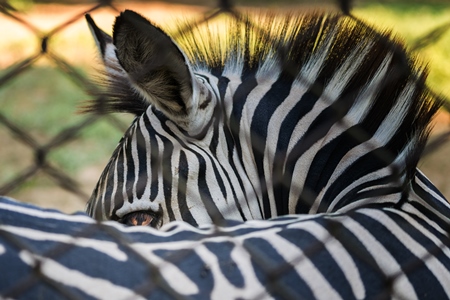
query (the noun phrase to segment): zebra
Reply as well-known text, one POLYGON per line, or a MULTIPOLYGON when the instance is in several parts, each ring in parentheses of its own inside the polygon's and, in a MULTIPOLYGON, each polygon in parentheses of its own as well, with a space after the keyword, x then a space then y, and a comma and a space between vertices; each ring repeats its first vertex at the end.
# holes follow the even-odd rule
POLYGON ((83 214, 66 215, 0 197, 0 267, 0 294, 1 298, 43 298, 212 299, 230 298, 235 299, 362 299, 367 298, 450 299, 450 204, 416 167, 429 131, 429 121, 440 105, 425 85, 426 72, 407 56, 401 44, 385 33, 381 34, 348 16, 313 14, 279 20, 271 15, 252 20, 250 16, 230 23, 231 37, 222 41, 210 31, 194 26, 178 37, 176 43, 164 32, 134 12, 125 11, 115 21, 113 38, 106 34, 87 16, 107 69, 106 81, 111 88, 86 110, 126 111, 136 115, 103 173, 86 210, 95 220, 83 214), (270 30, 263 30, 254 24, 265 24, 270 30))
POLYGON ((427 72, 391 34, 379 32, 355 18, 338 14, 317 12, 279 17, 275 15, 241 16, 229 19, 225 25, 209 24, 186 25, 176 39, 137 13, 127 9, 116 18, 112 37, 97 27, 92 18, 87 14, 87 20, 100 51, 105 68, 105 83, 107 88, 100 101, 91 103, 87 111, 127 112, 135 114, 135 119, 119 143, 98 182, 87 205, 87 214, 99 220, 115 220, 128 225, 148 225, 156 228, 175 220, 181 220, 196 226, 209 223, 219 224, 224 220, 247 220, 266 219, 291 214, 345 213, 361 208, 373 207, 402 209, 414 203, 429 206, 439 203, 447 217, 449 207, 444 198, 417 169, 417 164, 430 131, 430 121, 441 103, 425 84, 427 72), (429 193, 418 193, 423 186, 431 187, 429 193))
MULTIPOLYGON (((149 226, 124 226, 116 222, 99 222, 81 213, 69 215, 0 197, 0 299, 35 299, 37 294, 43 299, 269 299, 447 299, 450 295, 450 245, 448 220, 438 216, 446 205, 435 206, 435 211, 416 202, 408 205, 402 210, 391 207, 381 208, 361 208, 348 213, 302 214, 280 216, 269 220, 227 221, 223 225, 205 224, 195 227, 185 222, 175 221, 156 229, 149 226)), ((426 181, 418 181, 417 193, 434 193, 425 185, 426 181)), ((425 179, 419 175, 416 180, 425 179)))

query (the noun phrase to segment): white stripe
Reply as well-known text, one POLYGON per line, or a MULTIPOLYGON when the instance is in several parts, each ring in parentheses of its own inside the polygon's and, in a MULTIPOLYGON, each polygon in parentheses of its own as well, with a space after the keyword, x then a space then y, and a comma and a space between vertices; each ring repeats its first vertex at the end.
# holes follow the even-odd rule
POLYGON ((201 257, 203 261, 207 263, 212 276, 214 285, 211 294, 211 299, 224 299, 224 297, 228 299, 253 299, 259 296, 264 290, 263 299, 268 297, 266 288, 264 287, 256 277, 251 260, 252 258, 247 250, 242 246, 234 245, 230 256, 235 260, 240 271, 248 271, 242 274, 245 283, 243 288, 239 288, 234 285, 223 275, 223 271, 220 267, 221 263, 218 259, 217 255, 213 253, 202 244, 194 248, 199 257, 201 257))
MULTIPOLYGON (((147 201, 149 201, 151 193, 151 188, 150 190, 151 185, 157 182, 157 178, 152 178, 151 165, 151 160, 154 159, 151 155, 152 150, 151 152, 150 148, 156 149, 156 145, 151 145, 150 135, 147 128, 145 127, 145 123, 144 118, 146 117, 141 117, 139 121, 140 130, 143 136, 144 141, 147 148, 146 155, 146 169, 145 171, 147 175, 147 182, 143 193, 141 199, 147 199, 147 201)), ((147 110, 148 114, 151 110, 150 106, 147 110)), ((140 177, 139 180, 143 180, 140 177)))
POLYGON ((122 251, 118 248, 118 244, 113 242, 87 238, 77 237, 73 237, 66 234, 52 233, 48 231, 43 231, 22 227, 18 227, 7 225, 0 225, 0 229, 11 233, 15 235, 23 237, 31 240, 40 241, 47 241, 63 243, 79 247, 88 248, 97 251, 114 259, 120 261, 127 261, 127 255, 122 251))
MULTIPOLYGON (((363 176, 349 185, 337 195, 329 206, 328 211, 333 211, 335 207, 346 194, 352 189, 365 182, 392 175, 395 168, 399 173, 403 172, 406 165, 406 160, 410 151, 412 151, 417 144, 417 140, 418 136, 413 136, 413 137, 390 165, 388 165, 383 168, 363 176)), ((352 203, 350 203, 345 206, 338 209, 339 212, 345 212, 362 206, 369 201, 373 201, 373 203, 385 203, 389 202, 396 203, 401 199, 401 193, 397 192, 396 194, 386 195, 382 197, 374 198, 362 199, 352 203)), ((406 174, 403 175, 398 177, 397 180, 393 180, 389 183, 376 186, 375 185, 367 187, 358 191, 359 193, 379 187, 401 187, 406 178, 406 174)))
MULTIPOLYGON (((342 213, 345 213, 354 209, 362 207, 366 204, 385 203, 397 203, 401 198, 401 193, 399 192, 392 194, 384 195, 381 197, 373 197, 357 200, 359 201, 352 201, 341 207, 336 210, 336 206, 341 202, 342 198, 346 196, 348 192, 360 185, 366 182, 373 181, 382 178, 386 176, 392 175, 392 169, 390 165, 369 174, 363 176, 359 178, 350 184, 337 195, 329 206, 328 211, 334 211, 342 213)), ((389 184, 383 185, 386 187, 401 187, 400 181, 393 181, 389 184)))
MULTIPOLYGON (((390 233, 396 237, 399 241, 415 255, 417 260, 421 260, 434 275, 449 298, 450 296, 450 272, 434 255, 430 255, 430 252, 414 239, 398 225, 388 216, 383 212, 378 210, 366 211, 362 210, 361 213, 366 215, 371 218, 375 219, 388 229, 390 233)), ((442 251, 449 257, 449 249, 441 242, 435 238, 431 240, 435 243, 448 251, 442 251)), ((405 214, 400 214, 407 219, 409 224, 415 223, 413 224, 420 225, 405 214)), ((415 227, 425 235, 425 229, 420 230, 419 226, 415 227)), ((426 235, 430 238, 432 236, 426 235)), ((392 210, 390 211, 394 212, 396 211, 392 210)), ((417 272, 417 269, 413 270, 417 272)))
POLYGON ((364 120, 373 105, 375 100, 379 93, 384 87, 385 82, 384 80, 386 77, 393 56, 391 52, 388 52, 373 76, 363 90, 357 96, 354 103, 347 114, 344 120, 352 124, 348 127, 356 123, 359 123, 364 120))
MULTIPOLYGON (((248 95, 246 100, 242 99, 239 101, 245 101, 239 126, 239 142, 243 151, 242 152, 242 163, 244 170, 244 175, 245 173, 252 184, 258 200, 262 198, 262 193, 261 182, 256 165, 255 159, 252 151, 246 149, 252 149, 253 144, 251 139, 250 130, 253 118, 260 118, 254 115, 257 107, 260 103, 260 100, 271 90, 272 86, 277 80, 281 71, 279 68, 268 74, 264 74, 258 71, 255 77, 257 84, 253 90, 248 95)), ((260 149, 262 152, 264 149, 260 149)))
MULTIPOLYGON (((409 202, 407 202, 402 205, 401 209, 407 213, 411 214, 409 215, 414 215, 418 218, 425 222, 430 226, 443 235, 447 235, 448 233, 446 230, 439 225, 433 220, 432 220, 424 214, 409 202)), ((411 192, 409 192, 409 201, 411 198, 411 192)), ((433 216, 439 217, 439 215, 437 215, 433 214, 433 216)))
POLYGON ((81 223, 86 223, 91 224, 96 222, 93 219, 85 215, 67 215, 59 212, 51 211, 44 211, 39 208, 30 208, 22 206, 20 203, 15 204, 9 204, 0 202, 0 209, 17 212, 18 213, 28 215, 32 217, 35 217, 43 219, 51 219, 71 222, 76 223, 76 222, 81 223))
MULTIPOLYGON (((115 199, 118 188, 118 164, 120 155, 121 152, 119 151, 114 163, 114 167, 113 180, 114 180, 113 185, 113 190, 111 194, 111 198, 109 200, 111 203, 110 207, 109 216, 112 216, 114 208, 115 208, 115 199)), ((105 218, 108 219, 110 218, 105 218)))
MULTIPOLYGON (((129 139, 126 139, 123 144, 122 148, 123 158, 123 172, 122 191, 118 191, 121 193, 123 201, 124 201, 123 205, 129 204, 128 203, 128 198, 126 190, 127 177, 128 169, 128 165, 126 149, 130 146, 128 145, 129 139)), ((118 211, 116 211, 116 215, 120 217, 121 217, 124 215, 120 216, 118 213, 118 211)), ((121 209, 124 207, 122 206, 120 209, 121 209)))
MULTIPOLYGON (((343 217, 341 224, 343 224, 347 230, 353 233, 356 237, 364 246, 378 265, 382 271, 384 271, 387 276, 392 276, 400 273, 402 276, 397 277, 393 284, 393 294, 390 296, 402 299, 411 299, 409 300, 418 299, 413 286, 406 276, 403 273, 400 266, 396 260, 387 250, 370 232, 370 228, 366 228, 362 226, 359 223, 348 217, 343 217)), ((359 212, 366 210, 368 214, 376 210, 374 209, 361 209, 359 212)))
MULTIPOLYGON (((256 201, 249 201, 248 203, 246 199, 254 199, 254 197, 257 193, 256 189, 248 177, 236 149, 236 145, 232 150, 232 157, 233 163, 236 169, 236 173, 228 164, 228 173, 234 178, 233 182, 233 186, 236 187, 240 186, 237 176, 238 174, 242 183, 243 193, 237 193, 238 200, 242 208, 243 207, 249 207, 250 213, 245 214, 248 219, 254 219, 261 218, 259 205, 263 205, 256 201)), ((241 83, 240 73, 236 74, 229 74, 225 77, 229 79, 229 83, 225 92, 224 99, 229 99, 229 101, 225 100, 223 104, 225 108, 226 119, 230 119, 233 107, 233 101, 232 101, 235 90, 241 83)), ((224 153, 226 156, 229 152, 227 148, 228 146, 226 143, 225 138, 223 135, 224 144, 221 149, 224 149, 224 153)), ((249 147, 250 146, 248 144, 242 148, 249 147)), ((228 161, 228 155, 224 161, 228 161)))
MULTIPOLYGON (((369 50, 369 48, 361 49, 361 47, 356 47, 338 70, 334 74, 332 78, 325 88, 321 97, 315 104, 313 108, 297 125, 294 131, 287 151, 290 153, 295 145, 305 133, 309 126, 317 117, 322 111, 330 106, 340 97, 342 92, 350 81, 355 75, 369 50)), ((313 145, 296 161, 293 173, 289 198, 289 212, 294 213, 300 194, 303 190, 305 181, 308 175, 310 166, 315 156, 322 146, 323 140, 322 138, 313 145)), ((311 195, 315 197, 316 195, 311 195)))
POLYGON ((317 49, 306 62, 297 76, 296 80, 301 83, 305 85, 312 85, 315 81, 319 73, 322 69, 328 57, 330 49, 333 43, 337 31, 336 29, 331 32, 327 34, 323 43, 324 44, 319 45, 317 49))
MULTIPOLYGON (((259 232, 260 238, 270 241, 271 245, 284 260, 292 265, 293 262, 295 262, 294 268, 311 290, 315 299, 342 299, 341 297, 331 285, 321 272, 317 269, 312 261, 307 257, 299 246, 291 243, 277 234, 272 230, 268 230, 262 234, 259 232)), ((246 234, 245 238, 249 238, 251 236, 246 234)), ((305 225, 308 223, 306 222, 301 225, 305 225)))
POLYGON ((397 99, 395 104, 390 110, 387 116, 386 116, 374 135, 375 141, 379 141, 378 145, 383 145, 387 143, 392 137, 399 128, 408 112, 411 105, 413 101, 411 101, 413 95, 416 90, 416 83, 409 81, 406 85, 397 99))
MULTIPOLYGON (((338 177, 359 158, 379 147, 385 146, 390 140, 398 129, 406 114, 411 103, 410 99, 411 95, 414 91, 414 85, 410 81, 397 99, 395 104, 378 128, 372 138, 350 150, 341 160, 330 179, 328 183, 322 191, 322 195, 338 177)), ((392 166, 405 166, 401 163, 409 153, 410 148, 414 146, 415 140, 411 139, 396 159, 392 165, 387 166, 384 168, 368 174, 354 182, 345 189, 336 197, 335 197, 328 210, 333 210, 335 206, 339 203, 342 197, 355 186, 369 180, 379 178, 385 174, 386 175, 392 174, 392 166)))
MULTIPOLYGON (((314 222, 309 222, 308 225, 309 232, 319 240, 323 242, 324 246, 332 257, 343 273, 347 281, 351 287, 354 295, 356 299, 362 299, 367 296, 365 292, 364 284, 361 279, 361 275, 353 259, 348 252, 340 242, 334 238, 329 239, 331 236, 329 231, 319 224, 314 222)), ((295 228, 296 223, 292 225, 287 228, 295 228)))
MULTIPOLYGON (((415 176, 415 182, 427 193, 431 195, 431 196, 442 204, 450 208, 449 205, 450 205, 448 201, 440 195, 435 192, 435 191, 431 189, 422 181, 420 179, 418 176, 415 176)), ((418 172, 423 176, 428 179, 418 168, 417 171, 418 172)))
MULTIPOLYGON (((145 259, 157 268, 162 277, 166 280, 169 286, 173 288, 176 292, 182 295, 190 295, 199 293, 200 291, 198 287, 195 282, 190 279, 183 271, 178 268, 176 264, 165 260, 152 252, 152 250, 158 250, 163 249, 159 243, 153 244, 138 243, 134 244, 130 244, 134 251, 135 251, 141 255, 141 257, 145 259)), ((176 249, 187 249, 185 248, 177 247, 176 249)), ((196 242, 188 242, 191 244, 196 242)), ((175 245, 179 243, 176 241, 175 245)), ((180 261, 175 259, 178 263, 180 261)))
POLYGON ((136 189, 137 185, 140 180, 139 175, 139 170, 140 166, 139 161, 137 139, 137 133, 139 129, 140 124, 143 119, 143 117, 142 117, 137 121, 132 134, 130 142, 131 152, 131 158, 130 164, 134 165, 134 180, 132 188, 133 201, 138 199, 137 195, 137 191, 136 189))
MULTIPOLYGON (((401 213, 401 216, 407 220, 410 225, 415 227, 419 231, 428 238, 436 245, 440 247, 443 253, 448 257, 450 257, 450 249, 434 234, 426 229, 423 225, 418 222, 407 213, 401 213)), ((438 231, 445 235, 449 233, 444 231, 436 223, 430 220, 425 216, 418 211, 415 211, 421 215, 420 220, 425 222, 429 225, 433 227, 433 229, 438 231)), ((447 274, 447 278, 450 279, 449 272, 446 268, 445 271, 447 274)), ((399 213, 397 210, 389 209, 385 209, 387 210, 399 213)), ((403 206, 402 209, 403 211, 403 206)))
POLYGON ((52 280, 63 284, 70 287, 76 288, 88 295, 95 298, 100 299, 140 299, 144 300, 145 298, 131 290, 117 285, 107 280, 89 276, 77 270, 70 269, 54 260, 33 254, 24 250, 19 253, 21 260, 30 266, 35 268, 39 261, 39 270, 43 275, 52 280))

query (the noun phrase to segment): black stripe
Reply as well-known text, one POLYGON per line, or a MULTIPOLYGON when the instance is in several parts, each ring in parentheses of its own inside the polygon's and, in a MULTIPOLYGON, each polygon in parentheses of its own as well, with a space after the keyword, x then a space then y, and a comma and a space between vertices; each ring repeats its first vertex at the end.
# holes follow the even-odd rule
POLYGON ((130 136, 126 141, 125 146, 125 151, 124 155, 125 155, 127 162, 126 184, 125 182, 126 190, 127 200, 130 204, 134 202, 133 195, 133 187, 135 180, 135 168, 134 161, 132 155, 132 151, 133 135, 134 137, 136 131, 136 127, 135 127, 137 123, 134 123, 132 129, 133 127, 133 129, 130 136))
MULTIPOLYGON (((325 244, 310 233, 308 231, 299 229, 284 229, 277 234, 281 236, 303 250, 305 257, 309 258, 311 262, 335 290, 341 295, 343 299, 355 299, 352 289, 340 266, 337 264, 335 259, 325 247, 326 243, 330 243, 332 239, 330 240, 325 240, 325 244)), ((315 223, 323 227, 325 231, 329 231, 328 224, 326 223, 327 219, 316 219, 315 223)), ((295 263, 300 264, 304 258, 300 257, 295 263)), ((340 230, 336 228, 335 230, 340 230)))
MULTIPOLYGON (((385 146, 378 148, 363 155, 353 162, 336 180, 327 191, 327 198, 331 200, 345 187, 362 177, 376 171, 390 166, 402 148, 404 147, 403 143, 405 141, 398 137, 402 133, 396 133, 388 142, 385 146), (334 194, 329 193, 330 190, 334 191, 334 194)), ((401 174, 395 174, 395 172, 404 171, 402 170, 397 170, 392 167, 392 172, 396 177, 392 179, 392 182, 398 181, 401 174)))
MULTIPOLYGON (((343 189, 362 177, 373 172, 380 170, 385 167, 383 163, 382 165, 377 158, 378 149, 362 156, 358 159, 335 180, 326 191, 323 196, 322 201, 324 201, 327 206, 336 198, 343 189), (365 167, 361 169, 361 165, 365 167), (375 151, 375 154, 371 153, 375 151)), ((371 186, 377 186, 395 183, 398 178, 396 175, 388 175, 361 183, 349 191, 343 196, 339 202, 334 205, 333 212, 345 206, 362 198, 357 195, 358 192, 371 186)), ((326 209, 322 206, 321 210, 326 209)))
POLYGON ((198 159, 199 168, 198 179, 198 186, 200 195, 199 195, 203 203, 208 214, 211 218, 215 224, 219 225, 224 219, 222 215, 215 204, 215 202, 210 193, 206 180, 206 162, 202 155, 196 155, 198 159))
MULTIPOLYGON (((338 108, 342 106, 342 99, 340 99, 322 111, 314 120, 308 128, 306 132, 296 143, 292 150, 288 155, 286 162, 286 171, 284 175, 283 181, 285 184, 290 183, 295 184, 293 177, 296 164, 300 157, 318 141, 324 138, 324 136, 328 133, 330 129, 337 121, 343 117, 343 114, 337 114, 338 108)), ((296 213, 308 213, 309 210, 317 195, 307 186, 303 186, 303 190, 296 207, 296 213)))
MULTIPOLYGON (((242 116, 243 109, 248 100, 248 95, 258 84, 255 77, 255 74, 250 74, 247 78, 243 77, 242 82, 237 88, 233 96, 233 106, 231 114, 229 117, 229 126, 234 140, 239 141, 240 123, 242 116)), ((235 146, 240 160, 243 161, 242 156, 242 150, 240 142, 236 142, 235 146)), ((247 151, 247 149, 244 150, 247 151)))
POLYGON ((158 136, 162 139, 163 143, 161 160, 159 162, 159 168, 162 172, 163 182, 163 194, 165 201, 167 212, 169 216, 169 220, 171 221, 175 220, 172 207, 172 183, 173 179, 172 174, 172 163, 171 159, 173 155, 173 151, 174 147, 171 141, 167 139, 162 136, 158 136))
MULTIPOLYGON (((236 146, 236 150, 242 162, 242 157, 241 152, 239 152, 240 147, 239 143, 235 143, 236 139, 234 138, 233 133, 239 135, 239 124, 234 121, 230 121, 229 126, 230 126, 230 130, 226 125, 222 128, 221 128, 225 138, 225 142, 227 146, 228 154, 228 161, 231 167, 234 174, 239 174, 233 159, 233 153, 236 146), (233 130, 232 126, 236 126, 233 130)), ((223 108, 223 103, 228 85, 230 81, 225 77, 219 77, 218 84, 219 95, 221 100, 221 105, 223 108)), ((239 93, 243 96, 238 97, 235 92, 233 99, 244 105, 245 103, 245 86, 238 86, 239 93), (240 99, 240 97, 244 97, 244 98, 240 99)), ((245 197, 245 201, 248 205, 249 201, 254 201, 254 199, 248 199, 241 176, 235 176, 239 184, 239 188, 243 193, 243 197, 245 197)), ((231 186, 233 193, 233 197, 240 213, 244 221, 247 220, 242 212, 238 197, 236 195, 234 186, 231 186)), ((242 112, 243 106, 239 108, 241 109, 236 108, 237 110, 236 113, 239 119, 242 112)), ((252 81, 254 82, 248 87, 250 90, 254 88, 256 81, 252 81)), ((229 118, 225 114, 225 109, 222 109, 224 115, 223 116, 224 120, 229 118)), ((213 153, 216 153, 217 145, 210 149, 214 149, 213 153)), ((231 182, 228 175, 225 171, 228 180, 231 184, 231 182)), ((260 216, 264 215, 260 209, 260 216)), ((231 116, 230 120, 237 118, 231 116)), ((233 105, 233 110, 236 109, 233 105)))
POLYGON ((147 150, 149 151, 148 156, 150 160, 150 170, 151 174, 150 191, 150 200, 153 201, 155 200, 158 194, 159 190, 158 185, 159 187, 158 180, 158 173, 160 162, 158 144, 155 133, 149 119, 148 114, 144 114, 142 117, 146 128, 148 132, 150 141, 147 150))
POLYGON ((420 181, 428 188, 435 192, 439 195, 444 199, 446 198, 435 188, 431 182, 418 172, 416 172, 416 179, 411 182, 412 188, 415 193, 429 205, 444 215, 450 220, 450 211, 449 207, 437 200, 430 194, 419 185, 416 181, 420 181))
MULTIPOLYGON (((124 160, 123 158, 124 154, 123 145, 122 143, 116 157, 117 163, 117 172, 115 172, 117 175, 117 185, 116 192, 114 196, 113 216, 115 216, 115 212, 123 206, 124 202, 124 198, 122 193, 124 181, 124 160)), ((114 162, 112 166, 114 169, 114 162)))
MULTIPOLYGON (((225 127, 223 131, 224 133, 226 142, 228 150, 228 161, 232 169, 232 172, 237 175, 236 178, 238 181, 240 190, 243 191, 243 197, 245 197, 245 201, 247 204, 247 206, 251 206, 249 204, 250 201, 254 201, 257 199, 253 198, 249 199, 247 196, 247 192, 245 189, 242 177, 246 177, 246 175, 242 176, 243 175, 239 176, 239 173, 233 159, 233 154, 236 146, 235 141, 230 131, 225 127)), ((235 189, 232 185, 234 199, 240 213, 243 217, 243 220, 246 220, 243 213, 241 209, 241 204, 240 206, 239 200, 235 192, 235 189)), ((263 217, 263 213, 261 209, 260 205, 257 206, 260 208, 259 214, 263 217)), ((225 173, 230 183, 229 177, 226 171, 225 173)))
POLYGON ((198 226, 197 222, 192 215, 189 209, 186 201, 187 187, 187 182, 189 174, 189 165, 184 151, 181 150, 178 165, 178 172, 179 170, 178 179, 178 191, 177 197, 178 205, 182 220, 194 226, 198 226))
POLYGON ((277 200, 276 203, 277 211, 279 215, 289 214, 289 188, 290 184, 286 185, 282 180, 283 176, 284 160, 285 162, 287 150, 292 137, 292 134, 297 124, 307 113, 311 111, 315 104, 322 94, 323 90, 318 88, 310 88, 301 98, 296 104, 288 113, 284 119, 283 119, 278 137, 276 150, 274 158, 273 178, 274 182, 274 195, 277 200))
MULTIPOLYGON (((123 194, 123 187, 125 183, 126 185, 125 179, 124 164, 125 164, 124 160, 124 156, 127 155, 126 150, 124 150, 124 147, 127 148, 129 147, 129 140, 131 139, 133 128, 137 121, 137 118, 133 120, 131 126, 127 130, 120 142, 116 150, 118 151, 113 154, 113 157, 116 157, 112 165, 114 166, 115 161, 117 160, 117 174, 118 182, 116 192, 114 199, 114 204, 112 216, 116 216, 116 211, 122 207, 125 200, 123 194)), ((111 183, 114 183, 114 178, 112 176, 111 183)))
MULTIPOLYGON (((149 180, 147 171, 147 155, 150 150, 150 145, 147 145, 147 142, 144 137, 141 130, 140 125, 140 121, 136 123, 136 142, 138 158, 139 162, 138 167, 138 175, 136 187, 136 195, 138 199, 141 199, 143 194, 144 193, 149 180)), ((147 126, 144 130, 148 131, 147 126)), ((149 199, 144 199, 147 200, 149 199)))
MULTIPOLYGON (((447 270, 450 270, 450 262, 447 256, 444 252, 444 249, 447 249, 450 245, 450 238, 438 231, 432 226, 428 224, 425 220, 421 219, 414 215, 410 214, 407 215, 416 220, 419 224, 421 226, 428 232, 430 236, 437 239, 437 244, 424 234, 417 229, 405 218, 403 214, 398 214, 398 217, 402 219, 402 222, 395 223, 400 227, 406 232, 419 244, 425 248, 430 255, 430 257, 426 257, 425 260, 429 259, 431 256, 436 258, 447 270)), ((395 214, 388 211, 386 213, 390 215, 395 214)), ((433 219, 437 219, 435 215, 433 219)), ((412 273, 415 270, 411 270, 412 273)))
POLYGON ((262 98, 259 102, 255 110, 251 123, 250 135, 251 134, 252 149, 259 178, 261 178, 260 182, 262 191, 262 196, 264 215, 265 219, 271 218, 273 215, 277 215, 277 212, 272 212, 270 206, 268 197, 264 171, 264 153, 266 145, 268 125, 271 118, 274 112, 277 108, 289 94, 294 80, 295 78, 288 72, 283 71, 278 78, 273 84, 270 89, 262 98))
POLYGON ((443 220, 435 214, 431 212, 421 204, 413 202, 408 203, 412 206, 412 210, 416 210, 425 217, 418 216, 409 210, 407 212, 410 217, 414 219, 420 224, 429 232, 430 232, 432 236, 437 238, 437 240, 450 247, 450 237, 440 231, 434 226, 429 224, 426 220, 427 219, 437 224, 437 226, 441 228, 445 232, 450 232, 450 225, 447 223, 449 219, 443 220))
MULTIPOLYGON (((379 300, 384 298, 382 296, 387 297, 390 291, 386 285, 386 279, 383 272, 377 262, 372 255, 361 241, 359 237, 355 236, 352 232, 345 227, 342 222, 342 216, 337 216, 336 220, 332 217, 327 218, 327 223, 324 224, 325 229, 337 240, 340 242, 354 262, 358 270, 359 274, 361 274, 360 278, 363 283, 365 291, 365 297, 373 297, 378 296, 379 300), (385 291, 386 295, 379 295, 380 291, 385 291)), ((352 214, 345 217, 347 218, 357 218, 360 214, 352 214)), ((367 221, 366 224, 362 225, 365 229, 370 227, 367 221)))
MULTIPOLYGON (((166 133, 176 139, 182 149, 186 151, 188 150, 196 156, 198 162, 190 162, 193 163, 198 163, 198 181, 200 196, 210 217, 214 220, 222 220, 223 217, 214 202, 209 190, 209 188, 206 182, 207 175, 206 174, 206 162, 203 156, 205 153, 203 149, 199 148, 203 153, 203 154, 195 150, 175 135, 165 123, 166 122, 161 122, 161 126, 166 133)), ((161 136, 160 137, 165 141, 164 144, 163 157, 162 162, 166 161, 171 165, 163 165, 163 172, 168 173, 164 178, 164 186, 166 205, 173 216, 171 198, 172 175, 171 171, 172 169, 170 157, 172 158, 174 146, 170 141, 161 136)), ((210 158, 209 155, 205 155, 209 158, 218 182, 222 184, 221 188, 223 192, 226 191, 216 167, 215 161, 210 158)), ((182 211, 179 212, 183 215, 182 211)))
MULTIPOLYGON (((369 133, 359 136, 360 127, 355 125, 342 133, 324 146, 318 151, 313 160, 308 171, 308 175, 305 181, 305 186, 312 190, 315 194, 319 194, 329 181, 331 176, 335 171, 344 156, 353 148, 369 139, 369 133), (358 139, 354 137, 358 135, 358 139)), ((328 197, 321 200, 319 207, 317 212, 325 212, 333 198, 328 197)))
MULTIPOLYGON (((417 210, 424 215, 429 219, 434 221, 440 228, 447 232, 450 232, 450 227, 449 220, 450 218, 446 217, 445 218, 446 213, 443 211, 439 211, 439 213, 443 213, 441 214, 445 216, 442 218, 433 212, 429 210, 428 205, 424 205, 415 201, 408 202, 413 208, 417 210)), ((426 204, 430 204, 427 201, 426 204)))
MULTIPOLYGON (((297 272, 293 269, 292 262, 286 260, 273 246, 272 242, 263 238, 248 238, 243 240, 243 247, 250 254, 252 266, 255 274, 260 283, 265 286, 268 292, 277 299, 314 299, 314 295, 310 287, 297 272), (299 293, 296 295, 284 295, 279 293, 284 291, 292 291, 299 293), (280 265, 284 267, 280 275, 277 271, 280 269, 280 265)), ((294 243, 297 244, 302 238, 297 238, 294 243)))
POLYGON ((97 195, 98 199, 98 206, 97 204, 98 212, 99 214, 95 214, 98 220, 103 219, 103 217, 100 213, 103 210, 107 218, 108 217, 112 217, 109 214, 112 205, 115 205, 115 201, 113 204, 111 197, 113 188, 114 178, 113 179, 114 174, 114 170, 112 169, 109 174, 107 178, 103 178, 102 183, 103 186, 104 184, 104 189, 101 189, 104 191, 105 201, 104 206, 102 206, 102 199, 103 193, 99 195, 97 195))
MULTIPOLYGON (((374 217, 360 214, 357 220, 363 227, 369 230, 374 237, 395 259, 399 264, 402 271, 411 283, 419 299, 426 298, 430 292, 429 288, 433 286, 433 299, 446 299, 447 295, 434 275, 423 262, 421 257, 415 256, 405 245, 404 241, 398 239, 392 232, 392 228, 385 226, 382 222, 374 217), (407 268, 413 263, 415 266, 415 270, 420 270, 420 272, 413 272, 407 268), (368 227, 368 222, 372 226, 368 227)), ((412 226, 408 224, 396 214, 390 213, 385 211, 386 216, 390 218, 397 225, 403 222, 406 227, 410 230, 412 226)), ((405 232, 410 236, 411 232, 405 232)))
MULTIPOLYGON (((415 177, 414 184, 415 188, 416 186, 423 191, 423 189, 419 186, 418 186, 417 182, 420 182, 428 188, 444 199, 446 199, 445 198, 441 192, 420 172, 416 172, 415 177)), ((427 194, 427 195, 433 199, 433 197, 429 194, 427 194)), ((424 200, 426 198, 425 196, 424 200)))

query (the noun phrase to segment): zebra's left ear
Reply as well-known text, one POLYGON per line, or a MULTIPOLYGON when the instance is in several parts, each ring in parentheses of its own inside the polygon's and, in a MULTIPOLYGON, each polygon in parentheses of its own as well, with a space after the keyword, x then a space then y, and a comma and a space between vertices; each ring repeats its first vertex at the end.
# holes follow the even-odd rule
POLYGON ((113 36, 113 42, 116 48, 116 54, 120 64, 128 75, 134 88, 147 100, 165 114, 168 118, 187 130, 195 112, 197 100, 193 97, 194 91, 199 85, 189 66, 188 62, 184 54, 167 34, 140 15, 132 11, 126 10, 117 17, 114 25, 113 36))
POLYGON ((115 47, 113 43, 112 37, 103 31, 97 26, 92 18, 88 13, 85 16, 90 29, 96 43, 102 59, 106 68, 107 74, 110 76, 114 76, 125 77, 124 71, 120 65, 115 52, 115 47))

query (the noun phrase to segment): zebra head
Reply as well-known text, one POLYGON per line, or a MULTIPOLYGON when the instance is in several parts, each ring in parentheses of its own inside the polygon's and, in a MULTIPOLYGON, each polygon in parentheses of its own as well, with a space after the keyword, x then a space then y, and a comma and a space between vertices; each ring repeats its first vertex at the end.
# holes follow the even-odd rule
POLYGON ((226 39, 215 34, 209 22, 204 32, 199 26, 183 27, 174 41, 163 31, 133 11, 126 11, 116 18, 112 37, 100 30, 89 16, 86 16, 101 53, 106 70, 107 93, 90 108, 134 113, 136 117, 116 149, 102 174, 87 206, 88 214, 100 220, 118 220, 123 223, 150 225, 156 227, 174 220, 182 220, 194 225, 225 219, 247 220, 268 218, 278 215, 344 211, 365 205, 399 205, 404 202, 416 172, 416 166, 429 131, 428 124, 439 105, 425 85, 426 71, 407 55, 403 47, 386 33, 380 33, 353 18, 335 14, 304 14, 279 18, 272 15, 261 15, 261 19, 251 20, 249 16, 231 20, 225 24, 226 39))
POLYGON ((213 142, 220 119, 216 109, 220 105, 217 78, 193 71, 183 52, 168 35, 135 12, 126 11, 116 18, 112 37, 99 29, 88 14, 87 19, 101 54, 106 70, 106 80, 110 90, 108 104, 115 109, 134 113, 136 117, 117 147, 102 175, 91 198, 87 208, 88 213, 97 219, 104 220, 111 219, 130 224, 137 223, 149 224, 156 227, 172 220, 184 220, 194 224, 205 222, 210 223, 217 210, 231 218, 240 212, 232 211, 224 212, 226 206, 219 208, 213 204, 221 201, 212 201, 212 197, 234 193, 231 180, 238 180, 226 174, 229 166, 224 164, 228 160, 211 154, 221 151, 216 148, 225 146, 213 142), (231 181, 225 182, 217 178, 227 178, 231 181))

